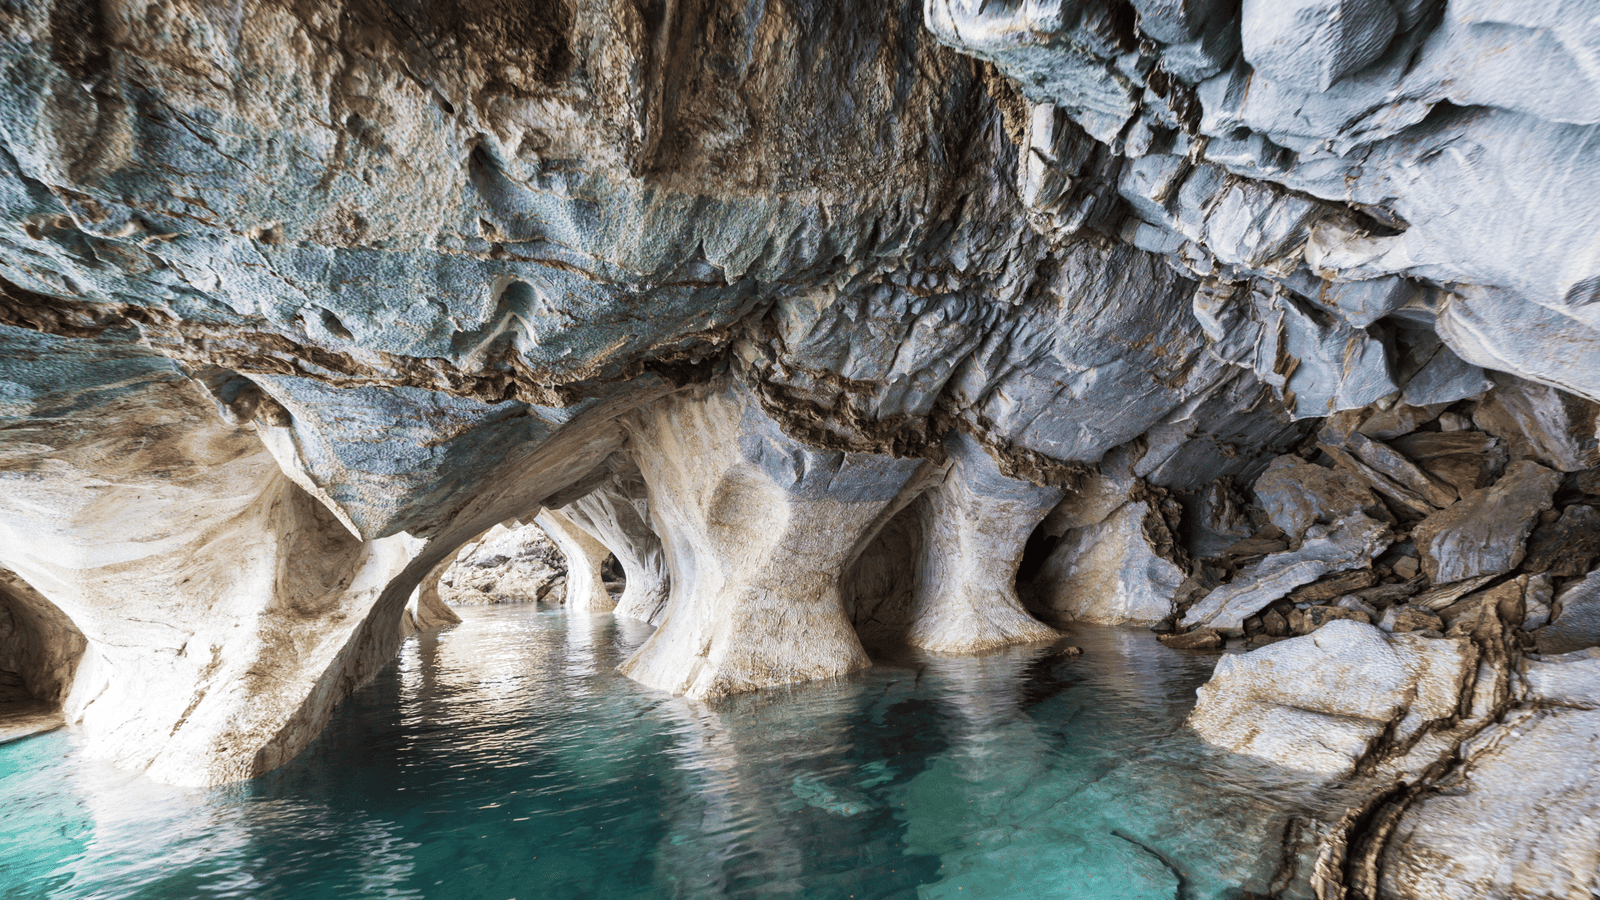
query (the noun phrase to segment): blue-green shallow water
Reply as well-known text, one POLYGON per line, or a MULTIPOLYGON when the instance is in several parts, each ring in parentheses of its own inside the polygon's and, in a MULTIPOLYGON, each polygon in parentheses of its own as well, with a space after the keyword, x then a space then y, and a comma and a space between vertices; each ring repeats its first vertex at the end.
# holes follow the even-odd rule
POLYGON ((628 622, 515 606, 464 610, 464 623, 447 633, 408 640, 396 665, 340 705, 324 734, 292 764, 251 783, 210 790, 172 789, 82 758, 69 731, 0 746, 0 895, 9 898, 596 898, 1108 898, 1239 897, 1268 891, 1288 817, 1308 802, 1301 789, 1239 759, 1211 753, 1179 726, 1215 657, 1171 652, 1140 631, 1085 628, 1074 634, 1080 658, 1036 647, 977 658, 907 656, 837 682, 774 690, 708 706, 645 690, 612 670, 649 632, 628 622))

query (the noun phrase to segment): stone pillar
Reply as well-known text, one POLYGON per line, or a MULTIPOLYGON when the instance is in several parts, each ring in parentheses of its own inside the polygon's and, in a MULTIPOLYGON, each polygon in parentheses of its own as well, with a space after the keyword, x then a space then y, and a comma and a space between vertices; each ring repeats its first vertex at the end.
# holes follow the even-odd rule
POLYGON ((439 591, 440 580, 455 558, 448 557, 433 567, 412 593, 403 612, 400 630, 402 639, 418 633, 437 629, 460 623, 461 619, 444 601, 439 591))
POLYGON ((616 607, 616 615, 658 625, 665 614, 669 580, 662 543, 650 526, 646 487, 637 470, 616 474, 589 494, 563 508, 562 512, 575 524, 608 547, 618 560, 626 576, 626 587, 616 607))
POLYGON ((617 606, 608 593, 602 577, 602 566, 611 553, 610 549, 581 528, 560 511, 545 509, 534 520, 554 542, 567 562, 566 607, 571 612, 610 612, 617 606))
POLYGON ((1065 489, 1041 486, 1005 476, 975 438, 958 431, 944 441, 953 462, 945 479, 917 501, 922 521, 921 555, 916 570, 908 644, 940 652, 977 652, 1013 644, 1053 639, 1060 635, 1025 612, 1016 590, 1017 571, 1028 536, 1062 497, 1065 489))
POLYGON ((886 520, 905 502, 904 490, 923 463, 867 454, 813 450, 784 435, 742 388, 725 384, 672 396, 634 414, 630 426, 640 469, 648 486, 652 522, 665 547, 672 582, 666 620, 620 671, 640 682, 670 692, 704 698, 843 674, 870 664, 845 613, 841 596, 842 574, 886 520))
MULTIPOLYGON (((89 753, 175 784, 209 784, 251 777, 286 761, 314 736, 337 701, 371 668, 360 650, 367 620, 382 593, 405 571, 423 542, 405 535, 364 542, 282 473, 248 422, 225 422, 207 397, 168 361, 138 346, 128 337, 76 340, 0 328, 0 379, 11 385, 0 434, 0 565, 15 573, 70 620, 87 644, 63 712, 81 726, 89 753)), ((390 640, 398 632, 398 605, 387 617, 390 640)))

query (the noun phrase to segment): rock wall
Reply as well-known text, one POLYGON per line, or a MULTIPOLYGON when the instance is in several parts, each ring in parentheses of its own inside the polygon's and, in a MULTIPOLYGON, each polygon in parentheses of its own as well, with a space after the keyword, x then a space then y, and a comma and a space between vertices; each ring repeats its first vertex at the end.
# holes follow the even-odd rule
MULTIPOLYGON (((963 652, 1046 638, 1073 621, 1154 623, 1175 646, 1367 637, 1325 653, 1354 680, 1278 696, 1256 668, 1320 655, 1268 646, 1221 671, 1195 722, 1240 752, 1280 753, 1257 717, 1330 729, 1314 771, 1363 766, 1404 727, 1439 734, 1484 714, 1398 713, 1389 700, 1456 676, 1416 661, 1472 652, 1495 673, 1499 711, 1528 655, 1581 651, 1598 641, 1600 286, 1595 18, 1578 5, 1385 0, 785 3, 412 3, 43 2, 0 9, 0 566, 15 574, 10 657, 36 696, 61 699, 96 752, 163 778, 211 783, 252 776, 291 757, 342 696, 391 656, 404 631, 448 621, 438 602, 478 584, 445 565, 497 524, 545 516, 566 537, 569 607, 610 605, 595 561, 614 554, 629 578, 617 612, 659 625, 624 671, 657 688, 706 698, 868 666, 863 641, 963 652), (1512 637, 1485 638, 1490 606, 1512 637)), ((1400 845, 1421 859, 1467 814, 1432 798, 1400 845)), ((1326 877, 1352 890, 1426 894, 1420 875, 1361 881, 1342 862, 1326 877)), ((1497 779, 1490 757, 1464 778, 1497 779)))
POLYGON ((439 574, 437 590, 442 601, 455 606, 498 603, 550 601, 559 603, 565 596, 566 563, 560 550, 537 524, 500 523, 476 540, 466 544, 439 574))

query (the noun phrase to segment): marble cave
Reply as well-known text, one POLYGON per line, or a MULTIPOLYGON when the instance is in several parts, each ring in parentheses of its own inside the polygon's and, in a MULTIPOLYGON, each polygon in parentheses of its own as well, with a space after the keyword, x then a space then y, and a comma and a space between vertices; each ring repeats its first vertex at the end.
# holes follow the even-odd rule
POLYGON ((1600 1, 1569 0, 0 0, 0 839, 0 893, 7 897, 1166 898, 1173 900, 1570 900, 1600 896, 1600 1))

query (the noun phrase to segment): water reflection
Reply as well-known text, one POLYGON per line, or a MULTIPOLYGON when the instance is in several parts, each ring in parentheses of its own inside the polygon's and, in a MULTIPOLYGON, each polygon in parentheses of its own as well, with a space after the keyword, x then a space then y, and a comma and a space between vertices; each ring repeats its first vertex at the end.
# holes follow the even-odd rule
POLYGON ((0 894, 8 897, 475 898, 705 898, 1174 897, 1222 897, 1269 888, 1281 835, 1314 799, 1301 787, 1202 748, 1177 727, 1213 660, 1171 652, 1138 632, 1082 628, 1072 641, 1086 650, 1078 659, 1039 646, 971 659, 912 654, 836 682, 789 687, 710 704, 663 696, 616 675, 613 669, 649 635, 645 624, 524 607, 468 609, 456 630, 408 640, 396 665, 342 704, 324 735, 292 765, 253 783, 208 792, 166 788, 80 758, 68 733, 47 735, 0 748, 0 894))

